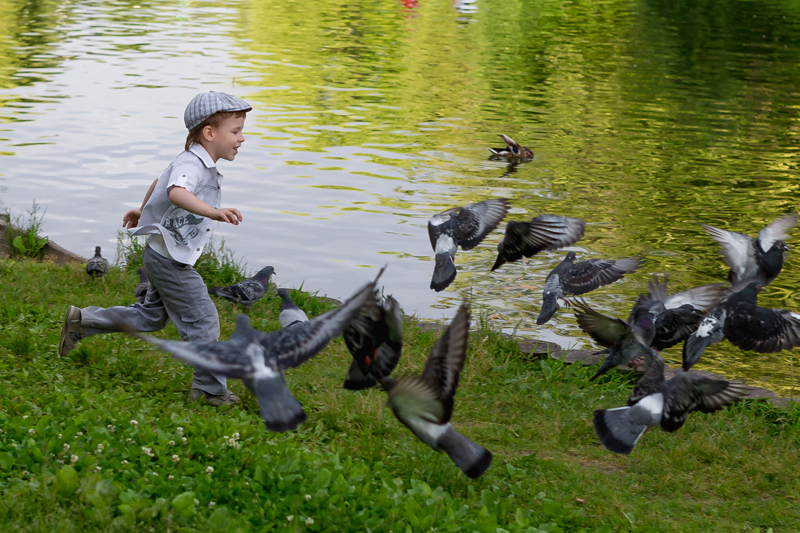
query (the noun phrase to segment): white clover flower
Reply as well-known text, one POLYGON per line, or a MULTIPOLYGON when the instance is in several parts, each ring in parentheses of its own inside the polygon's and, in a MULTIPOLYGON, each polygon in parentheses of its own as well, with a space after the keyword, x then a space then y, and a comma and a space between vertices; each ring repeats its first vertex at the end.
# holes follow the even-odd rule
POLYGON ((294 519, 294 515, 288 515, 286 518, 286 520, 290 522, 294 519))
POLYGON ((77 433, 76 431, 76 436, 82 436, 83 434, 83 432, 79 431, 77 433))
POLYGON ((72 454, 70 459, 71 463, 76 463, 78 460, 79 459, 77 455, 76 454, 72 454))
POLYGON ((215 508, 216 504, 214 501, 210 501, 208 505, 209 508, 211 509, 215 508))
POLYGON ((211 474, 215 471, 214 470, 213 466, 207 466, 206 469, 206 473, 211 474))
POLYGON ((70 444, 66 443, 65 443, 63 447, 65 452, 70 450, 70 444))
POLYGON ((200 505, 198 504, 200 503, 198 499, 195 498, 194 500, 194 504, 196 505, 200 505))
POLYGON ((309 501, 313 498, 312 497, 310 494, 306 494, 305 496, 305 500, 308 501, 309 501))
POLYGON ((130 422, 130 424, 134 426, 138 426, 138 421, 134 419, 133 418, 130 422))
POLYGON ((179 434, 183 434, 184 429, 182 427, 178 426, 176 429, 176 432, 179 434))
POLYGON ((126 438, 126 442, 129 444, 133 442, 134 441, 130 438, 126 438))
POLYGON ((28 418, 28 415, 22 415, 24 416, 21 418, 26 419, 28 418))
POLYGON ((30 428, 28 431, 29 436, 30 435, 34 435, 35 434, 35 430, 34 428, 30 428))
POLYGON ((207 455, 207 456, 209 459, 213 459, 213 453, 209 452, 207 455))
POLYGON ((168 443, 169 446, 173 446, 175 445, 175 441, 171 440, 168 443))
POLYGON ((186 437, 182 437, 182 443, 185 444, 189 441, 187 439, 186 437))
POLYGON ((127 465, 128 463, 128 461, 126 460, 122 460, 121 464, 123 465, 127 465))
POLYGON ((235 432, 232 436, 233 439, 235 440, 239 440, 240 436, 239 432, 235 432))
POLYGON ((112 432, 115 432, 116 429, 114 425, 110 424, 106 427, 112 432))
POLYGON ((26 476, 30 475, 29 471, 25 470, 22 472, 22 476, 26 476))
POLYGON ((96 466, 95 469, 96 472, 99 472, 103 469, 99 466, 96 466))
POLYGON ((142 452, 146 455, 153 458, 154 454, 151 448, 147 447, 142 447, 142 452))
POLYGON ((223 440, 228 440, 229 438, 226 434, 224 437, 223 435, 223 440))
POLYGON ((172 461, 176 463, 180 461, 180 457, 178 455, 174 455, 173 453, 172 457, 172 461))
POLYGON ((104 448, 104 445, 101 443, 99 443, 97 447, 97 451, 100 452, 102 452, 104 448))
POLYGON ((59 433, 57 438, 60 440, 61 438, 62 440, 62 435, 63 434, 59 433))
POLYGON ((151 475, 154 477, 158 477, 158 473, 156 472, 151 472, 151 475))
POLYGON ((314 523, 314 519, 310 517, 309 517, 305 520, 305 524, 308 526, 312 525, 314 523))
POLYGON ((172 480, 174 479, 174 476, 170 474, 167 479, 171 481, 172 480))

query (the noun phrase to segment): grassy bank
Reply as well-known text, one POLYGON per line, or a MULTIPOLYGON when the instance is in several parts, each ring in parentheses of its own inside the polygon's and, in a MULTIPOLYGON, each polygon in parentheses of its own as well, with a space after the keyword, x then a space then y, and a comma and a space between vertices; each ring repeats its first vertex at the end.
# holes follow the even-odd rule
MULTIPOLYGON (((591 426, 592 409, 624 405, 634 378, 613 373, 596 384, 587 382, 593 370, 546 360, 526 360, 514 343, 479 325, 472 329, 466 366, 456 398, 453 426, 494 452, 494 463, 483 477, 470 481, 444 456, 419 443, 390 413, 380 390, 353 393, 340 388, 350 359, 342 339, 337 339, 317 357, 286 375, 290 387, 310 416, 296 433, 270 434, 263 427, 254 398, 236 381, 230 387, 244 398, 242 406, 219 409, 185 402, 192 370, 142 342, 120 335, 95 336, 80 343, 67 359, 57 357, 57 344, 66 306, 128 305, 138 278, 134 270, 112 269, 104 281, 91 281, 80 268, 0 259, 0 492, 0 531, 152 530, 161 531, 643 531, 800 531, 798 448, 800 441, 800 408, 777 409, 759 401, 742 402, 712 416, 694 414, 678 433, 647 432, 629 457, 613 455, 600 445, 591 426)), ((408 322, 399 374, 420 370, 437 334, 408 322)), ((255 305, 250 313, 254 326, 265 331, 277 329, 278 298, 271 295, 255 305)), ((236 312, 230 302, 218 301, 224 339, 231 333, 236 312)), ((331 304, 297 293, 296 302, 312 316, 328 309, 331 304)), ((172 325, 158 335, 179 338, 172 325)))

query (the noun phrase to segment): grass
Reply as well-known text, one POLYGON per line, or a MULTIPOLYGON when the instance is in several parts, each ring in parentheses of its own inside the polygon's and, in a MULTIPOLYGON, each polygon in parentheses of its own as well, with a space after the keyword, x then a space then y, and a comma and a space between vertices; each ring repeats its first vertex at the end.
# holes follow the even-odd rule
POLYGON ((16 217, 12 220, 10 214, 4 213, 0 214, 6 222, 4 237, 12 255, 37 259, 42 259, 44 256, 44 248, 49 241, 48 237, 39 237, 43 219, 44 213, 39 214, 39 205, 34 201, 31 208, 27 210, 28 218, 26 222, 22 217, 16 217))
MULTIPOLYGON (((796 470, 800 438, 800 407, 776 408, 762 401, 744 401, 713 415, 693 414, 681 430, 671 435, 655 429, 644 435, 630 456, 613 455, 599 444, 591 424, 591 410, 624 405, 634 379, 613 372, 596 383, 588 383, 593 369, 524 357, 514 342, 487 328, 480 318, 471 333, 467 364, 461 378, 452 422, 457 429, 494 452, 494 463, 480 479, 468 480, 447 457, 418 442, 389 412, 382 391, 349 392, 341 387, 350 359, 343 342, 337 338, 318 357, 287 373, 288 384, 310 417, 298 431, 279 435, 265 431, 254 398, 237 381, 230 386, 243 397, 243 405, 218 409, 186 402, 191 369, 142 342, 119 334, 94 336, 81 342, 66 359, 57 357, 57 344, 66 305, 124 305, 134 302, 135 266, 111 269, 103 283, 90 280, 80 267, 58 267, 46 262, 0 260, 0 495, 0 531, 606 531, 662 532, 709 531, 800 531, 800 478, 796 470)), ((408 320, 399 374, 418 372, 438 335, 408 320)), ((278 329, 279 299, 272 293, 249 310, 254 326, 265 331, 278 329)), ((296 300, 311 317, 332 307, 325 300, 298 294, 296 300)), ((236 318, 233 305, 219 300, 223 339, 230 335, 236 318)), ((179 338, 172 325, 157 335, 179 338)))

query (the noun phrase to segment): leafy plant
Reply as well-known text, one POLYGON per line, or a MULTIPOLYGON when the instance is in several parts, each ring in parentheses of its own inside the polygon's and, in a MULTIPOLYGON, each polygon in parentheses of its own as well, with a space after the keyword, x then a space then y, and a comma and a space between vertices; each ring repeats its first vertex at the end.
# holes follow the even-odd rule
POLYGON ((27 210, 28 216, 27 222, 25 222, 19 217, 12 222, 9 216, 5 216, 8 222, 5 227, 6 237, 7 242, 11 243, 10 249, 14 255, 37 259, 41 259, 44 254, 44 248, 50 240, 47 236, 41 238, 38 236, 41 229, 44 212, 39 216, 39 205, 34 201, 31 208, 27 210))

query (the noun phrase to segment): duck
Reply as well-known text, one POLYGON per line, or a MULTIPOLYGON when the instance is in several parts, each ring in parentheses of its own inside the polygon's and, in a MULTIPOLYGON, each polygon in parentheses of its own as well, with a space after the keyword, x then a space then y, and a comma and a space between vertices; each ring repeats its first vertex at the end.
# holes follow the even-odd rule
POLYGON ((503 160, 515 162, 526 162, 531 161, 534 157, 533 151, 526 147, 520 145, 510 137, 504 134, 498 134, 506 144, 506 147, 502 148, 489 148, 490 154, 490 160, 503 160))

